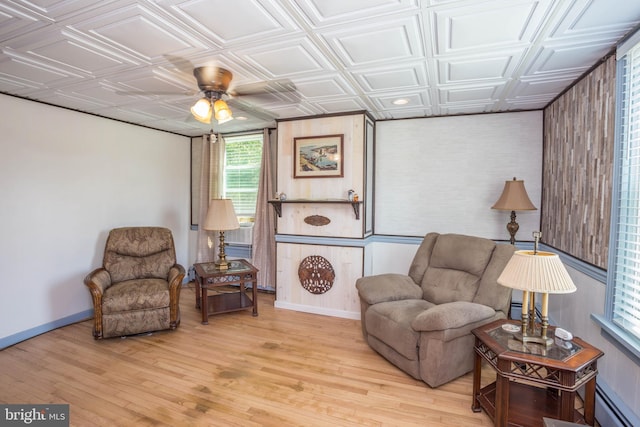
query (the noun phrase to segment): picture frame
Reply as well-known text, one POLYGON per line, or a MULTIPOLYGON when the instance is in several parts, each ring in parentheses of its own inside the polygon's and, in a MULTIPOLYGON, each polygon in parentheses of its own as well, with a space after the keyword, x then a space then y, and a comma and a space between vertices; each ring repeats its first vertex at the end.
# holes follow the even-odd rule
POLYGON ((332 178, 344 176, 344 134, 336 134, 330 135, 303 137, 298 137, 294 138, 293 165, 293 178, 332 178))

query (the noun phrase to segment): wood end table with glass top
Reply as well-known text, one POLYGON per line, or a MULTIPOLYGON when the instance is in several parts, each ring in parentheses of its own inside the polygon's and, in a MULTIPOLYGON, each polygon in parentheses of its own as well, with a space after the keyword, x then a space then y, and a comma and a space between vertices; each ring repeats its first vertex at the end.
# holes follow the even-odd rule
MULTIPOLYGON (((493 420, 495 426, 543 426, 543 417, 553 418, 576 423, 594 425, 595 391, 598 359, 604 355, 601 351, 578 338, 558 345, 554 343, 547 347, 534 343, 523 343, 515 339, 513 334, 501 327, 506 324, 521 325, 519 321, 498 320, 473 330, 475 337, 473 383, 473 399, 472 408, 474 412, 479 412, 483 409, 493 420), (496 371, 496 381, 481 389, 481 369, 483 359, 496 371), (575 410, 576 391, 585 385, 584 414, 575 410)), ((550 326, 550 335, 553 336, 554 328, 550 326)))
POLYGON ((230 261, 229 269, 221 270, 216 267, 214 262, 200 263, 194 264, 196 276, 196 308, 201 310, 202 318, 202 324, 208 324, 208 319, 210 315, 248 309, 252 309, 252 315, 257 317, 257 277, 258 269, 243 259, 230 261), (247 293, 247 284, 251 284, 251 297, 247 293), (213 292, 209 296, 208 291, 213 292))

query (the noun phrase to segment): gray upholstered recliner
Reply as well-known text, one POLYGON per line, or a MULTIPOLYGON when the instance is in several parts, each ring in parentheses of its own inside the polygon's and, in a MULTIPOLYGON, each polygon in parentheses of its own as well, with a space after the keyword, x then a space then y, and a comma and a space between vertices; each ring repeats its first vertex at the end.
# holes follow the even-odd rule
POLYGON ((515 250, 512 245, 498 244, 488 239, 464 235, 428 233, 419 247, 411 265, 408 275, 396 274, 384 274, 360 278, 356 283, 361 303, 361 315, 363 334, 369 345, 392 363, 416 379, 421 379, 432 387, 436 387, 471 371, 473 367, 474 337, 470 332, 475 328, 495 320, 508 317, 512 290, 498 284, 497 279, 515 250))
POLYGON ((93 334, 95 339, 136 334, 166 329, 175 329, 180 322, 179 303, 180 290, 185 273, 184 267, 176 263, 174 243, 171 230, 160 227, 126 227, 111 230, 107 239, 102 266, 89 274, 84 281, 92 295, 94 307, 94 329, 93 334))

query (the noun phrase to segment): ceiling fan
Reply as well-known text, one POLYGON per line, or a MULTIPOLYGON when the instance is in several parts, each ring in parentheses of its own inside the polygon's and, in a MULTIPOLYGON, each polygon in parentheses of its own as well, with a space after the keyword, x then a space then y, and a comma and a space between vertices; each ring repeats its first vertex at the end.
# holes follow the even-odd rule
POLYGON ((230 83, 232 79, 232 73, 223 68, 208 66, 197 67, 192 71, 195 77, 199 88, 203 93, 204 97, 200 98, 190 109, 192 114, 195 119, 203 123, 209 124, 213 115, 220 125, 233 119, 232 113, 228 105, 222 98, 227 92, 230 83))
POLYGON ((260 118, 271 119, 275 116, 242 102, 238 102, 236 98, 240 96, 250 95, 255 96, 276 92, 290 92, 295 91, 295 86, 289 81, 264 82, 246 85, 232 89, 228 89, 234 75, 228 70, 217 66, 201 66, 193 69, 193 73, 196 79, 199 88, 203 95, 190 109, 194 118, 203 123, 210 124, 212 116, 221 124, 233 119, 233 113, 223 96, 227 98, 230 103, 260 118))
MULTIPOLYGON (((243 111, 256 119, 269 121, 278 116, 274 114, 240 98, 245 96, 256 99, 267 96, 271 96, 275 93, 287 92, 290 100, 299 98, 295 85, 289 80, 285 79, 259 82, 230 87, 233 76, 232 72, 216 65, 207 65, 195 67, 189 60, 171 55, 165 55, 166 59, 178 70, 184 73, 193 73, 198 85, 198 92, 202 93, 202 97, 190 108, 193 118, 205 124, 210 124, 212 116, 220 124, 234 119, 231 108, 243 111)), ((193 95, 195 91, 179 92, 120 91, 115 92, 121 95, 138 95, 143 96, 156 95, 160 96, 173 95, 193 95)))

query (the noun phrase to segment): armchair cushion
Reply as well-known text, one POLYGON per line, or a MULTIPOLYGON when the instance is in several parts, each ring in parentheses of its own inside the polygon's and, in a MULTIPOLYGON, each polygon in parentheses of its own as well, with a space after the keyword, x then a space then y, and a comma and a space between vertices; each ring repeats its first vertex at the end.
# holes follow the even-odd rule
POLYGON ((105 269, 109 271, 113 282, 120 282, 140 278, 159 278, 167 280, 169 270, 175 263, 175 257, 173 241, 169 230, 157 227, 130 227, 112 230, 108 238, 105 251, 103 264, 105 269))
POLYGON ((469 324, 491 318, 495 315, 495 309, 484 305, 463 301, 454 302, 437 305, 416 315, 411 322, 411 327, 416 331, 435 331, 459 328, 469 324))
POLYGON ((139 310, 160 308, 169 306, 170 300, 168 281, 161 279, 134 279, 115 284, 106 290, 103 296, 103 303, 102 308, 104 314, 114 313, 131 310, 139 310))
POLYGON ((448 234, 439 237, 435 246, 430 261, 430 267, 454 270, 467 272, 472 275, 479 277, 483 274, 489 260, 492 256, 494 248, 496 244, 491 240, 462 235, 448 234))
POLYGON ((471 301, 476 293, 478 284, 481 279, 465 271, 439 268, 429 268, 425 274, 421 285, 424 292, 423 298, 437 304, 447 303, 460 300, 465 301, 471 301))
POLYGON ((480 280, 493 254, 495 245, 494 241, 467 236, 450 234, 438 236, 437 245, 434 245, 428 267, 422 280, 421 285, 424 291, 424 299, 439 304, 456 301, 472 301, 477 291, 480 280))

